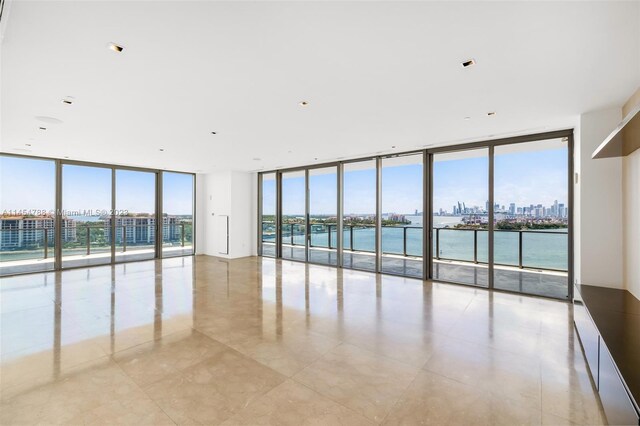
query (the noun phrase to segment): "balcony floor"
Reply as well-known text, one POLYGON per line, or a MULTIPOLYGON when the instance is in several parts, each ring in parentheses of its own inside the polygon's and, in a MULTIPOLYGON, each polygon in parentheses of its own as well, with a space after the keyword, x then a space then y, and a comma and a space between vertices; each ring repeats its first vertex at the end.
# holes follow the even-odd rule
MULTIPOLYGON (((562 272, 537 270, 533 269, 520 269, 515 267, 495 265, 494 287, 498 289, 560 299, 568 299, 568 283, 567 274, 562 272)), ((488 269, 486 265, 458 261, 438 260, 434 259, 434 281, 442 281, 472 285, 482 287, 488 287, 488 269)), ((391 274, 417 278, 422 278, 422 259, 413 257, 405 257, 397 255, 382 255, 382 272, 391 274)), ((344 251, 344 268, 375 271, 375 257, 373 253, 344 251)), ((337 262, 336 250, 329 250, 321 248, 311 248, 309 255, 309 262, 335 266, 337 262)), ((283 246, 283 258, 304 261, 305 257, 304 247, 283 246)), ((275 245, 263 245, 267 249, 265 253, 275 253, 275 245)))
MULTIPOLYGON (((36 272, 41 272, 53 270, 54 266, 53 250, 49 253, 53 256, 48 258, 14 260, 0 262, 0 276, 36 272)), ((84 254, 80 254, 66 255, 63 250, 63 268, 71 268, 106 264, 110 263, 111 254, 110 251, 101 251, 92 253, 88 255, 84 254)), ((128 252, 116 251, 116 262, 127 262, 154 259, 155 250, 150 248, 136 249, 132 246, 128 252)), ((192 254, 192 247, 163 247, 163 253, 164 257, 182 256, 192 254)))

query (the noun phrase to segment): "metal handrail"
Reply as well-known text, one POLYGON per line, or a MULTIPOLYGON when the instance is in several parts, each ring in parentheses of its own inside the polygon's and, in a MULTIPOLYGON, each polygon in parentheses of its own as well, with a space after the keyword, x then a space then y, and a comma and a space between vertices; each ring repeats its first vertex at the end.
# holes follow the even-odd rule
MULTIPOLYGON (((559 271, 567 271, 567 269, 547 268, 524 265, 523 260, 523 234, 527 233, 536 234, 569 235, 565 233, 540 230, 512 230, 494 229, 494 232, 499 233, 518 233, 518 269, 533 268, 542 270, 559 271)), ((436 246, 435 255, 436 253, 435 259, 440 260, 448 260, 457 261, 463 259, 448 258, 440 256, 439 244, 440 240, 440 231, 474 231, 474 258, 473 262, 476 264, 488 264, 488 262, 484 262, 478 261, 478 251, 477 236, 478 232, 490 232, 486 229, 450 228, 434 228, 436 232, 436 236, 435 240, 436 246)), ((506 266, 516 266, 509 264, 505 264, 494 262, 495 265, 506 266)))
POLYGON ((48 235, 50 230, 56 229, 53 227, 34 227, 32 228, 0 228, 0 232, 7 231, 16 232, 16 231, 20 232, 29 231, 44 231, 43 238, 43 259, 48 259, 49 236, 48 235))
MULTIPOLYGON (((435 241, 436 249, 433 257, 438 260, 467 261, 463 259, 448 258, 440 256, 440 231, 462 231, 473 232, 473 264, 485 264, 489 263, 478 260, 478 232, 489 232, 488 229, 458 228, 433 228, 435 231, 435 241)), ((559 271, 567 271, 567 269, 550 268, 525 265, 523 261, 523 234, 538 234, 566 235, 566 233, 543 230, 539 230, 525 229, 521 230, 501 229, 493 229, 497 233, 518 233, 518 269, 533 268, 542 270, 559 271)), ((376 251, 363 249, 356 250, 354 246, 353 228, 375 228, 377 225, 359 224, 357 225, 344 225, 345 230, 349 227, 349 247, 343 249, 352 252, 356 251, 368 253, 373 253, 376 251)), ((422 229, 422 227, 406 225, 400 226, 383 225, 382 228, 390 228, 403 229, 403 256, 408 258, 407 245, 407 229, 422 229)), ((295 223, 289 223, 282 226, 288 225, 290 236, 288 245, 295 246, 305 244, 296 244, 294 240, 294 225, 305 227, 305 224, 295 223)), ((317 225, 323 225, 327 227, 328 239, 328 249, 338 248, 331 245, 331 228, 336 227, 337 229, 337 224, 314 224, 317 225)), ((515 265, 498 263, 494 261, 494 264, 502 266, 517 266, 515 265)), ((269 221, 263 221, 261 225, 270 224, 276 223, 269 221)), ((304 230, 296 235, 306 235, 304 230)), ((382 254, 396 254, 398 253, 384 252, 382 254)), ((310 244, 309 247, 326 247, 324 246, 314 246, 310 244)), ((262 242, 269 242, 263 239, 262 242)))
MULTIPOLYGON (((43 258, 48 260, 49 254, 49 230, 55 232, 55 227, 51 227, 13 228, 0 228, 0 232, 11 231, 9 232, 44 231, 42 240, 43 248, 43 258)), ((109 229, 111 226, 103 224, 98 225, 82 224, 77 224, 62 226, 61 229, 64 230, 75 229, 75 230, 84 228, 86 231, 86 254, 88 257, 91 253, 91 229, 109 229)), ((148 228, 152 225, 116 225, 115 241, 117 241, 118 228, 122 229, 122 233, 121 240, 123 253, 127 251, 127 239, 126 232, 127 228, 148 228)), ((181 223, 165 226, 176 226, 180 227, 180 241, 181 247, 185 247, 186 237, 185 227, 193 224, 181 222, 181 223)), ((105 247, 110 246, 111 242, 103 246, 105 247)))

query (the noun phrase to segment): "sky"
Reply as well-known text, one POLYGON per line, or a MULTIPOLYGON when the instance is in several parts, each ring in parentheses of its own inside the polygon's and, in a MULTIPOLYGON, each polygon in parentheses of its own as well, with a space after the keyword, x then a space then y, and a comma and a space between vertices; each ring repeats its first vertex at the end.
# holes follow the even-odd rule
MULTIPOLYGON (((517 207, 541 204, 548 207, 556 200, 567 205, 567 148, 502 154, 496 148, 495 163, 495 202, 508 207, 513 201, 517 207)), ((0 211, 19 209, 50 211, 54 209, 55 168, 53 161, 0 156, 0 211)), ((451 212, 453 205, 463 201, 468 207, 479 206, 484 208, 488 195, 488 157, 476 157, 442 161, 436 156, 434 163, 434 211, 441 209, 451 212)), ((64 165, 63 170, 63 210, 109 210, 111 206, 111 169, 70 165, 64 165)), ((382 213, 414 214, 415 210, 422 211, 422 164, 407 164, 382 167, 382 213)), ((154 174, 147 172, 116 170, 116 208, 133 212, 154 212, 154 174)), ((375 168, 350 168, 345 165, 344 188, 344 214, 373 214, 375 210, 375 168)), ((163 199, 165 212, 169 214, 192 214, 192 175, 165 172, 163 182, 164 188, 163 199)), ((310 172, 310 213, 321 215, 336 215, 336 177, 334 173, 315 174, 310 172)), ((297 173, 283 178, 283 215, 304 215, 305 205, 304 174, 297 173)), ((264 180, 263 199, 264 214, 275 214, 275 180, 264 180)))
MULTIPOLYGON (((0 211, 15 210, 43 210, 47 212, 55 210, 55 166, 53 161, 4 156, 0 156, 0 211)), ((106 168, 63 165, 63 210, 81 211, 111 210, 111 170, 106 168)), ((155 177, 154 173, 125 170, 116 170, 116 210, 128 210, 132 213, 153 213, 155 209, 155 177)), ((179 173, 163 172, 163 200, 165 213, 178 215, 191 214, 193 202, 192 175, 179 173)))
MULTIPOLYGON (((567 148, 526 152, 502 153, 496 148, 494 175, 495 191, 495 202, 508 208, 510 203, 515 203, 517 207, 541 204, 547 208, 556 201, 567 205, 567 148)), ((434 163, 434 211, 441 209, 451 212, 454 204, 464 203, 469 207, 478 206, 484 209, 488 198, 488 158, 484 156, 441 161, 436 157, 434 163)), ((415 210, 422 211, 422 164, 410 164, 382 168, 382 213, 414 214, 415 210)), ((373 214, 375 210, 375 168, 350 171, 345 168, 344 185, 344 214, 373 214)), ((310 214, 336 215, 336 174, 310 176, 310 214)), ((304 215, 304 176, 297 173, 293 177, 283 176, 283 215, 304 215)), ((265 180, 263 184, 263 214, 275 214, 275 180, 265 180)))

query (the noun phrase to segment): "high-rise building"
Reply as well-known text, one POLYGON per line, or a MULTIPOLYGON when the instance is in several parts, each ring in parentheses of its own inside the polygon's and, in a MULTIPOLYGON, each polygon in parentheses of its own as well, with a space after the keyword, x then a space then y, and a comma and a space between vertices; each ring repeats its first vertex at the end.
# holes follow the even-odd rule
MULTIPOLYGON (((42 215, 38 216, 22 215, 9 216, 3 214, 0 218, 0 249, 16 249, 35 244, 43 244, 46 238, 48 244, 52 245, 54 241, 55 216, 51 215, 42 215)), ((61 227, 62 241, 74 241, 76 238, 76 229, 74 220, 64 217, 61 220, 61 227)))
MULTIPOLYGON (((123 233, 128 244, 152 243, 155 239, 155 234, 156 222, 155 215, 141 214, 126 216, 117 216, 115 224, 116 228, 116 244, 121 244, 123 241, 123 233)), ((170 240, 180 240, 182 233, 181 225, 178 216, 163 216, 163 238, 165 241, 170 240)), ((104 217, 104 229, 106 241, 110 241, 111 229, 111 217, 104 217)))

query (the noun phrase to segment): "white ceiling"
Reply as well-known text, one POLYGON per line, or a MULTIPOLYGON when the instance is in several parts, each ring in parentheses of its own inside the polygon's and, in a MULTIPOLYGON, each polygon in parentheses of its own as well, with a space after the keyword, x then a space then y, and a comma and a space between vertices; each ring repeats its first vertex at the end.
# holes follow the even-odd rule
POLYGON ((640 2, 472 2, 349 2, 100 2, 16 1, 12 3, 2 49, 2 151, 44 156, 188 171, 253 170, 316 163, 377 153, 410 150, 430 144, 438 145, 572 127, 579 113, 621 105, 640 84, 640 2), (125 49, 120 55, 105 48, 109 41, 124 45, 125 49), (55 117, 63 123, 49 124, 36 120, 36 116, 55 117), (460 61, 475 57, 477 66, 463 70, 460 61), (71 107, 60 103, 66 95, 76 98, 71 107), (302 99, 310 102, 306 108, 298 105, 302 99))

